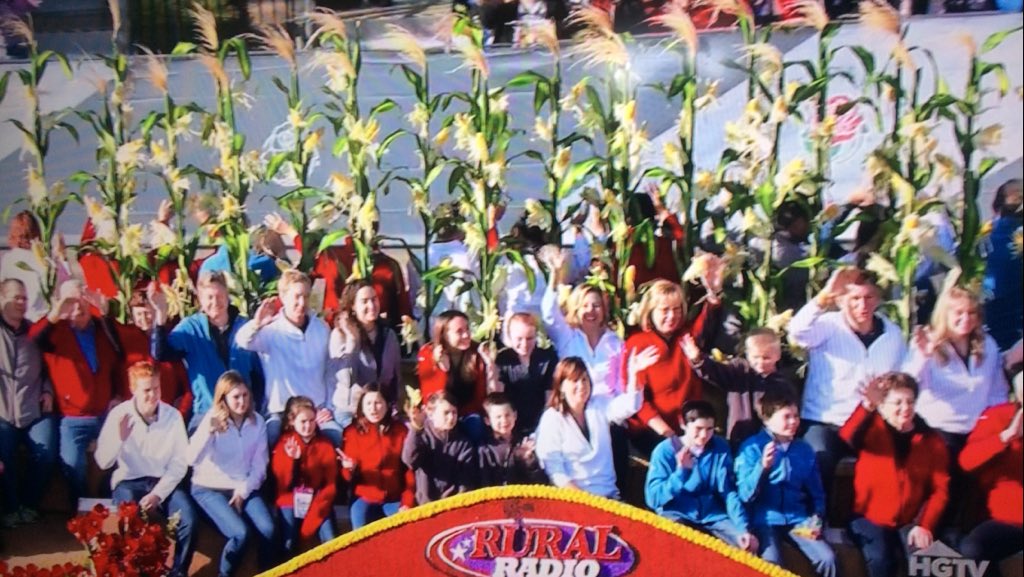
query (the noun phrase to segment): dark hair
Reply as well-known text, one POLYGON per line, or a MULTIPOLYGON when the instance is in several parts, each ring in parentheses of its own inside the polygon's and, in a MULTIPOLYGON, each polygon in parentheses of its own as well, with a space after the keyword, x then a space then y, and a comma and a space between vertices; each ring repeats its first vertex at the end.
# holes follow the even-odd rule
POLYGON ((683 404, 681 412, 683 424, 688 424, 699 419, 709 419, 716 420, 716 414, 714 408, 709 402, 702 400, 691 400, 683 404))
POLYGON ((1022 181, 1019 179, 1012 179, 1005 182, 997 188, 993 201, 992 207, 994 212, 1001 216, 1008 216, 1013 214, 1020 210, 1021 204, 1021 199, 1022 181), (1010 195, 1010 191, 1017 191, 1016 195, 1010 195))
POLYGON ((916 380, 911 375, 901 372, 893 371, 877 376, 871 381, 872 385, 876 383, 886 392, 886 397, 892 390, 902 389, 911 391, 916 399, 919 392, 919 386, 916 380))
POLYGON ((457 408, 459 406, 458 399, 450 392, 446 390, 441 390, 433 393, 428 397, 424 403, 425 408, 429 412, 433 410, 439 402, 444 401, 457 408))
POLYGON ((800 220, 811 220, 808 212, 801 204, 793 200, 789 200, 782 203, 775 212, 774 223, 776 230, 783 230, 787 229, 794 223, 800 220))
POLYGON ((303 410, 311 410, 315 415, 317 411, 315 403, 307 397, 303 396, 294 396, 289 398, 286 402, 284 410, 285 420, 283 430, 286 432, 294 430, 293 421, 299 412, 303 410))
POLYGON ((515 410, 510 399, 505 393, 499 392, 490 392, 485 398, 482 403, 485 411, 493 407, 506 405, 512 407, 513 411, 515 410))
POLYGON ((353 334, 359 335, 360 339, 360 347, 369 351, 372 347, 372 343, 367 333, 362 324, 355 319, 355 314, 353 308, 359 291, 365 288, 370 288, 374 293, 375 297, 379 298, 372 280, 364 278, 355 280, 346 285, 342 291, 339 301, 339 312, 347 312, 349 315, 348 320, 349 328, 353 334))
POLYGON ((149 304, 147 293, 144 289, 134 289, 128 303, 128 310, 140 307, 147 307, 149 304))
POLYGON ((357 399, 355 409, 353 421, 357 428, 361 432, 365 432, 371 425, 363 410, 363 401, 366 396, 371 393, 378 393, 385 402, 387 409, 384 416, 379 424, 386 431, 391 425, 392 421, 392 417, 390 409, 391 405, 391 401, 385 389, 378 383, 370 383, 364 387, 357 399))
POLYGON ((760 398, 760 414, 762 419, 766 420, 772 417, 775 413, 784 408, 798 405, 798 399, 792 392, 784 390, 769 390, 760 398))
POLYGON ((527 215, 524 213, 513 225, 510 232, 512 237, 520 242, 527 251, 532 252, 544 245, 546 239, 544 230, 537 226, 532 226, 527 223, 527 215))
MULTIPOLYGON (((455 309, 442 312, 435 319, 433 324, 432 345, 435 349, 440 346, 451 357, 452 353, 446 339, 448 326, 453 321, 460 318, 469 323, 469 317, 464 313, 455 309)), ((461 380, 466 383, 473 383, 478 379, 480 367, 477 362, 481 362, 478 354, 472 343, 467 351, 460 351, 462 354, 460 366, 456 368, 455 359, 450 357, 451 365, 449 370, 456 373, 461 380)))
POLYGON ((585 377, 590 382, 590 377, 586 365, 581 358, 573 356, 565 358, 559 361, 554 371, 552 379, 552 393, 547 403, 548 407, 553 408, 564 414, 568 408, 561 390, 562 383, 566 380, 578 380, 585 377))

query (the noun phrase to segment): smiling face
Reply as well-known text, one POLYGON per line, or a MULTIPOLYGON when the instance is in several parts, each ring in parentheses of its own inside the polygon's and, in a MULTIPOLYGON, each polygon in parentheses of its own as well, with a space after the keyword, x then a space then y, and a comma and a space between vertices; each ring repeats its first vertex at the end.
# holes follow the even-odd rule
POLYGON ((535 326, 518 318, 514 318, 510 323, 508 331, 509 345, 521 358, 528 359, 536 347, 537 341, 537 330, 535 326))
POLYGON ((291 282, 280 294, 280 298, 282 305, 281 309, 286 319, 296 326, 301 325, 305 323, 307 311, 307 306, 310 293, 310 287, 306 283, 300 282, 291 282))
POLYGON ((781 346, 776 342, 764 342, 762 339, 757 341, 748 338, 746 346, 746 358, 752 369, 762 376, 775 372, 778 361, 781 359, 781 346))
POLYGON ((198 289, 198 295, 200 310, 218 326, 226 324, 228 317, 229 303, 228 292, 226 287, 217 283, 210 283, 202 286, 198 289))
POLYGON ((566 405, 574 412, 582 412, 591 395, 592 386, 589 376, 585 374, 577 378, 567 378, 562 381, 560 385, 560 391, 566 405))
POLYGON ((365 326, 370 326, 377 321, 380 314, 380 305, 376 292, 372 287, 364 286, 357 291, 352 307, 355 318, 359 323, 365 326))
POLYGON ((704 448, 714 435, 715 418, 698 418, 684 424, 684 433, 689 441, 690 446, 697 448, 704 448))
POLYGON ((11 325, 16 326, 22 322, 25 317, 28 303, 26 289, 22 283, 15 281, 8 281, 3 284, 0 293, 0 307, 3 317, 11 325))
POLYGON ((250 393, 247 387, 243 386, 236 386, 227 393, 224 398, 225 404, 230 414, 234 418, 239 418, 244 416, 248 413, 251 401, 250 393))
POLYGON ((682 324, 683 314, 682 299, 677 295, 668 294, 657 297, 657 301, 651 312, 651 324, 655 331, 665 336, 673 335, 682 324))
POLYGON ((606 322, 606 313, 603 295, 599 292, 595 290, 589 292, 583 297, 578 317, 581 325, 584 330, 593 329, 604 326, 606 322))
POLYGON ((848 324, 859 332, 865 332, 871 329, 874 314, 881 301, 878 288, 871 284, 851 284, 846 287, 845 293, 839 298, 840 307, 848 324))
POLYGON ((312 409, 304 408, 298 411, 294 416, 292 420, 292 427, 301 438, 304 441, 308 442, 312 439, 316 432, 316 414, 312 409))
POLYGON ((498 404, 486 406, 486 421, 494 433, 498 437, 507 438, 511 435, 516 423, 516 413, 510 404, 498 404))
POLYGON ((160 384, 158 375, 143 377, 137 377, 133 379, 133 397, 137 411, 144 416, 149 417, 156 413, 160 400, 160 384))
POLYGON ((152 329, 154 316, 153 310, 151 306, 147 304, 140 306, 132 306, 131 311, 132 323, 141 330, 148 333, 152 329))
POLYGON ((457 316, 448 322, 445 329, 445 341, 450 348, 460 351, 465 351, 469 349, 472 343, 471 334, 469 324, 467 319, 461 316, 457 316))
POLYGON ((788 441, 795 438, 800 422, 799 411, 797 405, 790 405, 777 409, 765 422, 766 428, 778 439, 782 441, 788 441))
POLYGON ((951 336, 962 338, 967 337, 973 333, 978 327, 980 323, 980 316, 978 307, 974 301, 967 297, 953 298, 949 302, 946 313, 946 323, 951 336))
POLYGON ((916 396, 912 390, 900 387, 890 389, 882 402, 878 407, 878 411, 886 422, 899 431, 907 431, 912 428, 915 412, 916 396))
POLYGON ((383 420, 387 413, 388 406, 386 401, 380 392, 372 391, 364 394, 361 401, 361 408, 363 415, 369 423, 375 425, 379 424, 383 420))

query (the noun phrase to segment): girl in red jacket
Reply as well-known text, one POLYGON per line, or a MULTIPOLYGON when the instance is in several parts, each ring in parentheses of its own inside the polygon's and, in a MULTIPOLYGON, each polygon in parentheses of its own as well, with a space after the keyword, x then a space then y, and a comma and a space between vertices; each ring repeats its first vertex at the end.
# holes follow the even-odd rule
POLYGON ((336 493, 337 466, 333 443, 319 431, 316 424, 316 405, 308 398, 300 396, 290 398, 286 405, 287 428, 275 447, 272 458, 272 469, 276 480, 277 494, 276 503, 280 510, 283 524, 284 547, 287 554, 294 549, 297 535, 306 540, 316 534, 322 544, 334 538, 333 517, 333 506, 336 493))
POLYGON ((342 449, 337 451, 341 464, 343 477, 352 484, 355 497, 350 508, 352 528, 357 529, 369 523, 392 515, 415 505, 414 480, 413 472, 402 462, 401 453, 408 431, 404 424, 393 419, 390 404, 379 384, 370 384, 364 390, 357 403, 354 421, 344 429, 342 449))
POLYGON ((422 399, 426 400, 437 392, 446 392, 452 396, 465 432, 473 440, 481 439, 485 430, 481 415, 483 407, 483 401, 487 394, 497 390, 497 375, 492 356, 476 346, 471 337, 469 318, 458 310, 449 310, 439 314, 434 323, 432 341, 418 350, 417 369, 422 399))
POLYGON ((994 566, 1003 559, 1020 551, 1024 536, 1024 444, 1021 439, 1024 434, 1024 412, 1021 408, 1024 390, 1024 373, 1018 373, 1014 380, 1015 402, 993 406, 983 412, 959 456, 959 462, 962 469, 976 477, 980 491, 986 496, 988 519, 973 529, 961 544, 960 550, 965 557, 990 561, 994 566))
POLYGON ((637 450, 647 455, 665 438, 681 434, 681 407, 686 401, 702 399, 702 383, 695 374, 682 348, 682 337, 688 334, 698 337, 703 332, 708 308, 717 305, 722 281, 722 265, 716 257, 704 257, 705 271, 701 276, 707 291, 705 307, 691 326, 685 326, 686 306, 682 287, 666 280, 655 281, 644 295, 639 310, 641 331, 630 336, 625 343, 624 359, 653 347, 658 352, 658 361, 637 375, 639 388, 644 389, 644 400, 639 412, 629 420, 631 439, 637 450))
POLYGON ((919 385, 910 375, 890 371, 873 379, 862 390, 863 400, 840 430, 839 435, 857 454, 854 478, 855 501, 853 509, 856 516, 850 526, 853 540, 863 552, 869 577, 884 577, 896 574, 896 560, 905 558, 903 542, 912 551, 928 548, 932 543, 934 532, 948 501, 949 463, 948 452, 941 436, 914 412, 919 385))

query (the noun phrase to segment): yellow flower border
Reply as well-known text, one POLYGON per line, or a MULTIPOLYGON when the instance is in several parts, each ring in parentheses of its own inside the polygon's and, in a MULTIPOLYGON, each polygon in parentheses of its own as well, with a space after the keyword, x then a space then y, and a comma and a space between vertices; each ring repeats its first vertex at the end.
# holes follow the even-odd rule
POLYGON ((359 529, 345 534, 296 557, 288 562, 261 574, 257 577, 281 577, 292 573, 305 566, 319 561, 336 552, 381 533, 394 529, 403 525, 427 519, 448 511, 491 501, 507 499, 543 499, 583 505, 644 524, 702 547, 771 577, 797 577, 795 574, 744 551, 735 548, 718 539, 662 517, 652 512, 623 503, 577 490, 535 485, 513 485, 481 489, 413 508, 369 524, 359 529))

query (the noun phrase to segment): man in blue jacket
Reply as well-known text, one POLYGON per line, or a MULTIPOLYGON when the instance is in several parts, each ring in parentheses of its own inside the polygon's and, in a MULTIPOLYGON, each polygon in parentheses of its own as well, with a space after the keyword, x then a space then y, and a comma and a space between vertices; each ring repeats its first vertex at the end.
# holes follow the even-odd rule
POLYGON ((706 533, 712 534, 737 547, 752 552, 758 549, 757 539, 749 532, 747 516, 737 492, 733 475, 733 462, 728 441, 714 434, 715 412, 709 402, 697 400, 684 403, 682 410, 682 422, 684 433, 681 437, 672 436, 658 444, 652 454, 645 487, 646 504, 660 515, 706 533))
POLYGON ((224 272, 208 272, 200 275, 197 285, 200 312, 184 318, 172 330, 167 328, 168 305, 162 293, 151 286, 149 293, 155 312, 151 356, 158 361, 184 360, 186 364, 193 395, 192 415, 188 425, 188 434, 192 434, 205 413, 211 408, 214 388, 219 377, 230 368, 242 374, 253 393, 255 406, 262 407, 263 378, 260 361, 256 353, 241 348, 235 342, 235 334, 248 320, 229 304, 228 288, 224 272))
POLYGON ((781 565, 781 545, 785 540, 796 546, 810 561, 821 577, 834 577, 837 573, 834 553, 828 544, 821 539, 822 523, 825 511, 825 495, 813 448, 804 440, 796 437, 800 422, 797 398, 787 391, 768 391, 760 400, 760 410, 765 428, 743 443, 737 455, 735 466, 739 498, 748 506, 752 530, 760 544, 759 554, 767 561, 781 565))

